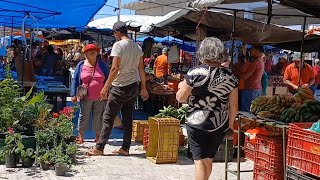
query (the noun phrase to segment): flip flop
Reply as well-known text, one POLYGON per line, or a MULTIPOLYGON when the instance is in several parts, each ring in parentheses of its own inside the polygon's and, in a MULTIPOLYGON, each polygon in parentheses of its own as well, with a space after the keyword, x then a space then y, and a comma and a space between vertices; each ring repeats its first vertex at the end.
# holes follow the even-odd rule
POLYGON ((128 151, 124 151, 124 150, 120 148, 119 150, 116 150, 111 153, 117 155, 129 156, 129 152, 128 151))
POLYGON ((91 156, 102 156, 103 155, 103 151, 96 149, 96 147, 94 147, 90 149, 86 152, 86 155, 91 156))
POLYGON ((78 144, 83 144, 84 143, 84 139, 77 137, 76 142, 78 144))

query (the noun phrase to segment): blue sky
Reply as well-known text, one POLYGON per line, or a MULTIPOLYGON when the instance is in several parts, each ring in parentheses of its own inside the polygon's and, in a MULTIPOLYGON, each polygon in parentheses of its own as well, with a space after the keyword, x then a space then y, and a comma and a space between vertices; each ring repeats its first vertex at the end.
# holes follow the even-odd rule
MULTIPOLYGON (((105 6, 95 15, 97 16, 93 17, 96 19, 105 17, 114 15, 115 17, 117 14, 117 12, 114 12, 112 7, 105 6)), ((107 0, 109 1, 105 4, 108 5, 113 6, 113 7, 117 7, 118 5, 118 0, 107 0)), ((128 14, 134 14, 134 11, 133 11, 122 9, 121 12, 121 14, 127 15, 128 14)), ((122 0, 122 5, 127 3, 135 1, 136 0, 122 0)))

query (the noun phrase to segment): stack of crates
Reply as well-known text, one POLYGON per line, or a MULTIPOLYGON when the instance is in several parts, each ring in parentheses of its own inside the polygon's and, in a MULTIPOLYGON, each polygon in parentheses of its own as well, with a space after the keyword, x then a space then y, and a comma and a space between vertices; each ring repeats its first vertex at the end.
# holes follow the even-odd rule
POLYGON ((256 140, 255 146, 254 167, 254 180, 283 180, 284 178, 284 171, 283 150, 283 141, 282 136, 276 136, 272 137, 267 136, 257 135, 256 140))
POLYGON ((134 120, 133 123, 132 136, 132 140, 136 142, 143 143, 143 139, 144 129, 146 127, 148 127, 148 121, 144 120, 134 120))
POLYGON ((313 132, 309 130, 314 123, 291 123, 289 126, 287 153, 287 167, 300 171, 300 175, 304 174, 308 174, 312 175, 316 177, 316 179, 320 179, 320 133, 313 132))
POLYGON ((148 121, 149 125, 149 138, 148 145, 146 153, 147 159, 157 164, 176 163, 178 159, 179 142, 180 120, 173 118, 160 118, 150 117, 148 121))

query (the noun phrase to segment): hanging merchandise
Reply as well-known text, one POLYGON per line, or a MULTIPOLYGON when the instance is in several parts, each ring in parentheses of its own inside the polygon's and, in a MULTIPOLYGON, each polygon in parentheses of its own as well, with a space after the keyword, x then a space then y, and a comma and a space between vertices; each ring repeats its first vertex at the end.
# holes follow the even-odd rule
POLYGON ((146 38, 143 42, 142 49, 144 54, 143 59, 148 58, 152 57, 151 56, 152 50, 152 48, 155 42, 153 38, 151 37, 146 38))
POLYGON ((180 55, 178 47, 176 45, 171 47, 169 52, 168 55, 168 61, 171 63, 175 63, 179 62, 179 55, 180 55))

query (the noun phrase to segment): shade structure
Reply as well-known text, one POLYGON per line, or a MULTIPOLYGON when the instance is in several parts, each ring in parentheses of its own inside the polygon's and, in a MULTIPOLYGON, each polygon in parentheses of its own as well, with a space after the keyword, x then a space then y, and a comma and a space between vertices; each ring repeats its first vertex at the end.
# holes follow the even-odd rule
MULTIPOLYGON (((137 15, 121 15, 120 17, 120 21, 122 21, 126 23, 128 27, 133 28, 140 28, 145 22, 161 20, 160 19, 163 17, 159 16, 155 16, 137 15)), ((95 20, 90 22, 88 25, 89 28, 104 29, 112 29, 114 24, 118 21, 118 17, 116 16, 109 16, 111 17, 107 17, 95 20)))
MULTIPOLYGON (((233 14, 219 12, 212 10, 208 10, 203 17, 204 11, 199 12, 190 10, 178 10, 165 17, 160 21, 143 26, 144 27, 140 30, 147 33, 148 31, 156 36, 167 35, 170 30, 172 35, 179 34, 184 34, 187 36, 196 40, 196 25, 200 22, 201 26, 207 29, 208 33, 208 36, 215 36, 220 37, 224 36, 229 37, 232 31, 233 27, 233 21, 234 19, 233 14)), ((234 34, 234 37, 239 40, 246 44, 262 45, 269 44, 274 44, 298 41, 301 40, 302 35, 302 31, 298 31, 289 29, 281 26, 275 25, 270 24, 270 25, 260 22, 243 18, 236 17, 236 30, 234 34)), ((314 37, 310 37, 309 39, 319 39, 319 35, 314 37)))
MULTIPOLYGON (((33 16, 37 20, 38 28, 69 28, 71 27, 78 28, 86 26, 89 22, 94 16, 103 6, 108 0, 67 0, 69 1, 61 0, 1 0, 0 3, 1 10, 0 13, 0 24, 6 26, 21 27, 24 18, 26 14, 33 16)), ((29 19, 26 24, 30 26, 35 26, 36 23, 34 23, 29 19)))

